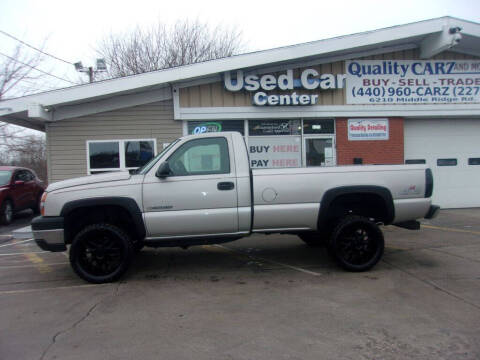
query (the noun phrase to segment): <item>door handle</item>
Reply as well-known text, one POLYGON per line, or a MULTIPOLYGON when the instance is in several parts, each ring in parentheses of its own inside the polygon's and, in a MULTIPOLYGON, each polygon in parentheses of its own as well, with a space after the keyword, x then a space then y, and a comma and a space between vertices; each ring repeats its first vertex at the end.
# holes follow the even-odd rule
POLYGON ((230 190, 234 189, 234 183, 232 182, 219 182, 217 185, 217 189, 220 190, 230 190))

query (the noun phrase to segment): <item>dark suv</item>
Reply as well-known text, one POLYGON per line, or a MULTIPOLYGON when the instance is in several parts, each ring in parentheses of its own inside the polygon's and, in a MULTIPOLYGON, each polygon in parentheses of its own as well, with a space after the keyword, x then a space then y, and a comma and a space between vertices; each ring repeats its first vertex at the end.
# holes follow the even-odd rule
POLYGON ((45 188, 43 183, 32 170, 24 168, 8 166, 0 166, 0 224, 8 225, 12 222, 14 213, 25 209, 32 209, 36 214, 39 213, 39 208, 40 200, 45 188))

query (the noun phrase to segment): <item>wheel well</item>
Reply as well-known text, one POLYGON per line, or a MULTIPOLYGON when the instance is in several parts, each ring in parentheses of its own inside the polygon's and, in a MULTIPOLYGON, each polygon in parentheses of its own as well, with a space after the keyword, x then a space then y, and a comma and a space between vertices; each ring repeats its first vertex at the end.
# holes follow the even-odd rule
POLYGON ((363 216, 374 219, 377 222, 389 223, 392 219, 385 199, 381 195, 374 193, 350 193, 339 195, 332 200, 326 210, 325 225, 332 224, 338 219, 350 214, 363 216))
POLYGON ((72 242, 76 234, 87 225, 98 223, 106 223, 117 226, 125 231, 130 236, 132 240, 137 240, 143 235, 138 233, 133 219, 129 211, 121 206, 115 205, 97 205, 95 206, 87 206, 75 208, 67 214, 64 218, 65 242, 68 244, 72 242))

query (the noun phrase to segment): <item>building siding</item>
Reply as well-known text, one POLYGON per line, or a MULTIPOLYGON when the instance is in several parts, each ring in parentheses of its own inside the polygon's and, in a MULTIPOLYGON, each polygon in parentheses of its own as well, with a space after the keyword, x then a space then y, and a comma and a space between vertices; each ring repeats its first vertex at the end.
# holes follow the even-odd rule
POLYGON ((87 140, 112 140, 119 139, 152 138, 157 139, 157 152, 161 151, 163 143, 171 142, 182 135, 182 122, 174 120, 172 100, 159 102, 81 117, 51 123, 46 127, 47 141, 48 177, 50 183, 75 177, 87 175, 87 155, 86 144, 87 140))
MULTIPOLYGON (((223 82, 215 82, 213 83, 181 88, 179 92, 179 99, 180 107, 186 108, 197 107, 230 107, 251 106, 254 92, 243 90, 236 92, 227 91, 224 87, 223 82)), ((299 94, 319 94, 319 100, 318 105, 347 105, 345 89, 323 90, 318 89, 316 90, 294 89, 299 94)), ((356 60, 413 60, 420 59, 418 49, 407 50, 387 53, 371 56, 356 58, 356 60)), ((345 73, 345 61, 336 62, 299 68, 294 68, 294 77, 299 79, 301 71, 307 68, 312 68, 316 70, 320 73, 339 74, 345 73)), ((448 51, 435 55, 432 59, 455 60, 478 59, 478 57, 448 51)), ((269 94, 286 94, 291 93, 291 91, 270 91, 269 94)), ((277 76, 285 72, 281 71, 272 73, 277 76)), ((286 69, 292 67, 286 66, 286 69)))

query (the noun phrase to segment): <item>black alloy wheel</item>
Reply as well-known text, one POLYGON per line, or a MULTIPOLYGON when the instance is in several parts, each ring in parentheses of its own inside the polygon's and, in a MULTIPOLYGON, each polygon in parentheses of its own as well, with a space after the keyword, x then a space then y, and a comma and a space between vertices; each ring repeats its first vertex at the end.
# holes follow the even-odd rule
POLYGON ((338 263, 346 270, 359 272, 368 270, 378 263, 382 256, 384 251, 384 238, 381 229, 373 222, 367 218, 361 216, 349 215, 339 221, 332 234, 330 241, 329 248, 330 252, 338 263))
POLYGON ((79 277, 87 281, 93 283, 105 283, 114 281, 118 279, 125 273, 132 261, 134 250, 128 235, 121 229, 113 225, 107 224, 94 224, 87 226, 76 235, 72 243, 70 250, 70 262, 72 267, 79 277))

